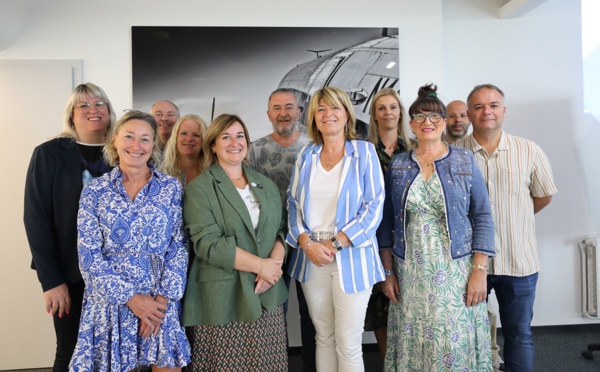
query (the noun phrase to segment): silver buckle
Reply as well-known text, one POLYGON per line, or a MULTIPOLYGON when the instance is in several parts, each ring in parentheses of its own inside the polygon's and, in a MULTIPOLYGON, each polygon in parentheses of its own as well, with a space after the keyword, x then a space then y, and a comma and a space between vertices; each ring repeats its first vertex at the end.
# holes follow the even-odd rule
POLYGON ((315 231, 317 232, 311 232, 310 235, 311 240, 318 241, 320 242, 323 241, 329 240, 334 236, 333 232, 319 231, 315 231))

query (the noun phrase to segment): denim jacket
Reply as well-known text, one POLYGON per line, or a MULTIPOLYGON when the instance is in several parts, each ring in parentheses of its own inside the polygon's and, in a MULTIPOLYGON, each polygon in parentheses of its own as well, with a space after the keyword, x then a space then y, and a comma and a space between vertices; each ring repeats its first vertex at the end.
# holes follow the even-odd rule
MULTIPOLYGON (((473 252, 479 252, 491 256, 495 256, 494 243, 494 228, 487 188, 484 180, 471 151, 466 149, 448 145, 449 150, 445 155, 435 161, 435 171, 441 183, 445 202, 447 228, 449 233, 452 259, 457 259, 469 255, 473 252)), ((393 249, 393 254, 404 261, 406 250, 405 227, 408 190, 421 170, 414 158, 413 151, 400 153, 392 159, 385 178, 385 198, 382 222, 377 232, 380 250, 393 249)))

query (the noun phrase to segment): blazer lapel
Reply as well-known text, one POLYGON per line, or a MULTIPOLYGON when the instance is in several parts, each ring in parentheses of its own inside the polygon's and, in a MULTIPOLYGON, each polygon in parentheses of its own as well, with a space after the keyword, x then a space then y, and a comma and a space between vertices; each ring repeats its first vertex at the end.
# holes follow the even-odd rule
MULTIPOLYGON (((359 159, 355 156, 354 145, 353 141, 346 141, 346 152, 343 158, 344 162, 342 172, 340 179, 340 184, 338 188, 338 199, 337 210, 336 214, 347 209, 346 203, 346 199, 345 195, 348 195, 348 187, 359 187, 353 182, 346 182, 347 179, 352 180, 356 179, 355 168, 356 170, 356 163, 359 159)), ((335 226, 335 231, 337 234, 337 226, 335 226)))
POLYGON ((271 201, 268 197, 262 184, 252 176, 255 176, 249 172, 245 172, 248 168, 244 166, 244 171, 246 174, 246 178, 248 178, 248 183, 254 195, 260 204, 260 214, 258 218, 258 225, 256 225, 256 231, 260 231, 266 220, 268 216, 268 213, 271 209, 271 201))
POLYGON ((217 183, 217 187, 224 198, 238 214, 244 223, 249 232, 254 236, 255 233, 247 207, 236 188, 220 165, 211 166, 210 171, 217 183))
MULTIPOLYGON (((347 193, 348 186, 357 187, 352 183, 355 178, 355 164, 358 159, 354 156, 355 154, 354 147, 352 141, 347 141, 345 145, 345 154, 343 158, 343 168, 340 180, 340 184, 338 190, 338 202, 345 202, 345 198, 341 197, 347 193)), ((342 210, 339 205, 337 205, 338 210, 342 210)))
POLYGON ((60 140, 60 144, 63 150, 62 153, 62 157, 65 164, 65 169, 69 169, 69 175, 71 179, 79 184, 79 189, 83 189, 82 171, 81 160, 79 156, 79 152, 77 148, 77 143, 70 139, 66 138, 60 140))

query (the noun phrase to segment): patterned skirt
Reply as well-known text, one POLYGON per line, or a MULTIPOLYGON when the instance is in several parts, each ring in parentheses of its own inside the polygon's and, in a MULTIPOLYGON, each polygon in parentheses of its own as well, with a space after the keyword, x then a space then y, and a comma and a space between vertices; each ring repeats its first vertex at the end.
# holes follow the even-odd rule
POLYGON ((192 349, 192 359, 185 371, 191 372, 210 371, 232 371, 248 372, 279 371, 288 372, 287 337, 284 316, 283 306, 279 306, 274 313, 263 308, 261 317, 253 323, 248 323, 236 321, 220 326, 203 325, 188 327, 188 336, 192 349))

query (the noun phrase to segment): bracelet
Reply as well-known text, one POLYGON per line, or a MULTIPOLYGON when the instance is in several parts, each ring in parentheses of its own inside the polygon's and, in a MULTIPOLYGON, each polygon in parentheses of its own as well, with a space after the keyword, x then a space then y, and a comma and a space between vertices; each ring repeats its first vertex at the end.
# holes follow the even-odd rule
POLYGON ((393 275, 393 270, 390 270, 384 269, 384 274, 387 276, 393 275))
POLYGON ((260 258, 260 269, 258 274, 256 275, 260 276, 261 272, 262 274, 263 262, 263 258, 260 258))
POLYGON ((306 249, 307 250, 310 245, 311 247, 312 241, 310 238, 306 245, 304 249, 303 249, 306 253, 306 249))
POLYGON ((488 267, 486 266, 488 265, 478 264, 473 264, 473 270, 478 270, 482 271, 487 272, 488 267))

